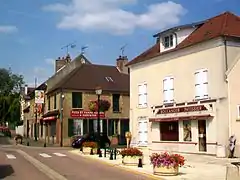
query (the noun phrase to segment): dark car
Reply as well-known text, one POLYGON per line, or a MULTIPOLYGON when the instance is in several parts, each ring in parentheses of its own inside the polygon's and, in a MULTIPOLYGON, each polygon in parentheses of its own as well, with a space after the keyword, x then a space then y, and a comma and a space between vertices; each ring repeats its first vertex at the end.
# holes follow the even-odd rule
POLYGON ((102 133, 100 134, 100 138, 97 133, 89 133, 91 134, 86 134, 73 140, 72 145, 73 148, 81 148, 83 143, 85 142, 89 142, 89 141, 98 143, 100 140, 100 148, 105 148, 106 146, 110 146, 111 142, 107 135, 108 134, 102 133))

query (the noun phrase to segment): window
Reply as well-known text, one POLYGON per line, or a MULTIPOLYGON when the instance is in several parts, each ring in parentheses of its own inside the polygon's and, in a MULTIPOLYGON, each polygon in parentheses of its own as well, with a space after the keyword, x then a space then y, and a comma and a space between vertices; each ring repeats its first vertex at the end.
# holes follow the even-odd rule
POLYGON ((54 98, 54 109, 57 109, 57 95, 55 93, 54 98))
POLYGON ((191 126, 191 121, 189 120, 184 120, 183 123, 183 140, 186 141, 192 141, 192 137, 191 126))
POLYGON ((138 105, 141 107, 146 107, 147 105, 147 84, 142 84, 138 86, 138 105))
POLYGON ((51 106, 50 101, 50 96, 48 96, 48 109, 49 111, 51 107, 49 106, 51 106))
POLYGON ((110 77, 105 77, 105 79, 109 82, 113 82, 113 81, 112 77, 108 76, 110 77))
POLYGON ((113 112, 119 112, 120 110, 119 102, 120 96, 120 94, 113 94, 112 97, 113 95, 112 99, 113 103, 112 101, 113 107, 113 112))
POLYGON ((160 133, 161 141, 179 141, 179 130, 178 121, 172 121, 170 122, 160 122, 160 133))
POLYGON ((164 41, 163 44, 164 42, 164 47, 167 48, 169 48, 173 46, 173 35, 168 35, 170 36, 166 36, 164 37, 164 41))
POLYGON ((80 92, 72 92, 72 108, 82 108, 82 93, 80 92))
POLYGON ((237 117, 239 120, 240 116, 240 105, 237 105, 237 117))
POLYGON ((148 141, 148 122, 146 118, 147 117, 141 117, 143 118, 139 118, 138 121, 138 143, 141 145, 147 145, 148 141))
POLYGON ((163 84, 163 91, 164 99, 164 103, 173 103, 174 101, 174 78, 172 77, 166 77, 165 79, 164 77, 163 84))
POLYGON ((195 72, 195 99, 203 99, 208 98, 208 71, 206 69, 202 69, 195 72))

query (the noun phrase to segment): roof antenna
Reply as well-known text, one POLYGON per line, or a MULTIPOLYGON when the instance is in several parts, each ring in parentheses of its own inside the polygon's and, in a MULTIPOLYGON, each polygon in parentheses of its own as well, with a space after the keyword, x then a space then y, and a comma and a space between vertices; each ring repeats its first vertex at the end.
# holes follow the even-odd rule
POLYGON ((121 54, 121 56, 124 56, 124 52, 126 47, 128 44, 126 44, 120 48, 121 54))
POLYGON ((87 47, 89 46, 82 46, 81 49, 81 55, 83 55, 85 53, 85 49, 89 48, 87 47))
POLYGON ((72 42, 74 43, 70 43, 62 47, 61 49, 66 49, 66 53, 68 56, 69 52, 69 48, 75 48, 76 46, 76 42, 72 42))

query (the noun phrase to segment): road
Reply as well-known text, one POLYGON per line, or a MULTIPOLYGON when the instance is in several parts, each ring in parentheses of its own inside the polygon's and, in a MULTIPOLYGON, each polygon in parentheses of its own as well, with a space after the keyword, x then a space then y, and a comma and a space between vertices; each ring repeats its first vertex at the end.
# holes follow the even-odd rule
POLYGON ((90 180, 88 179, 95 180, 125 180, 129 179, 134 180, 148 180, 152 179, 143 175, 135 174, 119 168, 101 163, 90 159, 89 160, 80 156, 69 153, 68 150, 62 150, 58 148, 52 149, 50 148, 46 149, 42 148, 38 148, 34 149, 26 148, 25 151, 30 155, 46 165, 63 176, 67 179, 72 180, 90 180))
POLYGON ((22 180, 30 178, 36 180, 47 180, 51 178, 43 173, 50 174, 50 172, 54 172, 58 177, 59 179, 76 180, 123 180, 127 179, 136 180, 148 180, 152 179, 143 175, 136 174, 113 166, 104 164, 100 162, 89 159, 84 158, 80 156, 70 153, 68 148, 45 147, 25 147, 13 145, 9 145, 9 141, 2 137, 0 137, 0 179, 11 180, 22 180), (40 171, 32 164, 28 161, 20 154, 15 150, 22 150, 30 157, 34 160, 36 164, 40 164, 38 168, 43 168, 40 166, 44 165, 47 169, 44 173, 40 171))
POLYGON ((31 176, 31 179, 38 180, 47 180, 49 179, 46 175, 42 173, 30 163, 19 154, 10 146, 8 147, 10 148, 3 148, 2 145, 9 145, 9 141, 6 138, 0 137, 0 145, 1 143, 0 150, 0 179, 9 180, 22 180, 29 179, 31 176))

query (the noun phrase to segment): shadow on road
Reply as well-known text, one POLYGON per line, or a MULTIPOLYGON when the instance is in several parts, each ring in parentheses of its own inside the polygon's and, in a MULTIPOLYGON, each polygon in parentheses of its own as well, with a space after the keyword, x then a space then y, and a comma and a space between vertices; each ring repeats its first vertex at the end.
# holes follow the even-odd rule
POLYGON ((9 137, 0 136, 0 145, 10 145, 11 144, 10 139, 9 137))
POLYGON ((7 177, 13 174, 14 172, 14 170, 11 165, 0 165, 0 179, 6 178, 7 177))

